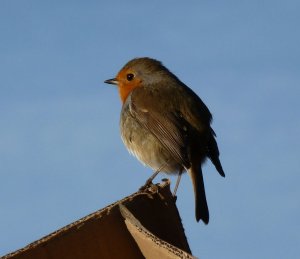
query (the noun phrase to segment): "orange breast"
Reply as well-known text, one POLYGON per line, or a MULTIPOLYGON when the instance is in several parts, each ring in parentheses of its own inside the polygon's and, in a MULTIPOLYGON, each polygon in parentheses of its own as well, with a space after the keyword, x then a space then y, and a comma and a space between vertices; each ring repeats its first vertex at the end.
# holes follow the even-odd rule
POLYGON ((135 77, 132 81, 128 81, 126 77, 129 72, 130 74, 130 71, 129 71, 124 70, 120 71, 118 75, 117 74, 119 93, 120 97, 123 103, 127 100, 126 99, 131 92, 133 90, 136 88, 141 86, 142 82, 140 78, 135 77))
POLYGON ((120 84, 119 87, 119 94, 121 99, 123 103, 125 102, 128 96, 131 92, 131 91, 140 86, 141 85, 137 83, 133 84, 133 82, 129 84, 120 84))

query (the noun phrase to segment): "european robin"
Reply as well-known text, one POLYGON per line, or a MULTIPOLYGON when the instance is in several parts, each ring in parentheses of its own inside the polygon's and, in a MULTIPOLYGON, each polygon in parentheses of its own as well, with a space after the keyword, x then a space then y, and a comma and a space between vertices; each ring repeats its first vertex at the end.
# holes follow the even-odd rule
POLYGON ((156 171, 145 183, 150 183, 159 172, 172 173, 178 174, 174 194, 176 193, 182 173, 187 171, 191 177, 195 198, 195 212, 197 221, 202 220, 206 225, 209 221, 209 214, 204 187, 204 183, 201 166, 208 157, 210 159, 221 176, 225 177, 219 158, 219 152, 214 132, 210 125, 212 120, 212 116, 209 110, 202 100, 187 86, 157 60, 145 57, 131 60, 120 70, 116 77, 105 81, 105 83, 117 85, 122 103, 122 108, 120 120, 121 137, 127 149, 145 165, 150 167, 156 171))

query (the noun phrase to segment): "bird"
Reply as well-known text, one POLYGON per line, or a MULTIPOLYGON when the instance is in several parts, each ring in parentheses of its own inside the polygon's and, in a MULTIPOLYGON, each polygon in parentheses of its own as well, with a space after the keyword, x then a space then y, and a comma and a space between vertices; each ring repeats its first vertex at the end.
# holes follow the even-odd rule
POLYGON ((198 223, 201 219, 207 225, 209 221, 209 214, 204 185, 202 165, 209 158, 220 175, 226 177, 219 158, 219 152, 215 133, 211 126, 212 115, 208 108, 196 93, 184 83, 158 60, 147 57, 130 59, 117 74, 115 78, 104 80, 105 83, 117 86, 122 104, 120 119, 120 127, 121 137, 128 151, 132 154, 143 164, 153 169, 155 173, 147 180, 146 185, 153 182, 152 181, 159 172, 178 175, 174 193, 175 197, 182 173, 188 172, 192 182, 195 200, 195 216, 198 223))

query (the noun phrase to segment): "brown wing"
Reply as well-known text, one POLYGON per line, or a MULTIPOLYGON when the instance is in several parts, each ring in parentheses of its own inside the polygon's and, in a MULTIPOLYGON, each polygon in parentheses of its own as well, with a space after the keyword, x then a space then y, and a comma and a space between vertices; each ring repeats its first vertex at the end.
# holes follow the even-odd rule
POLYGON ((181 82, 180 83, 179 91, 180 97, 180 108, 181 112, 185 115, 185 119, 189 122, 191 126, 198 130, 200 132, 202 132, 208 129, 212 120, 212 116, 209 110, 199 96, 195 94, 192 90, 181 82))
POLYGON ((152 89, 149 87, 140 87, 142 88, 137 88, 132 92, 130 97, 131 99, 129 106, 131 114, 141 125, 149 130, 173 156, 176 161, 186 168, 190 168, 190 163, 188 155, 187 130, 189 125, 175 108, 171 99, 167 101, 167 104, 160 99, 160 92, 156 89, 152 89))

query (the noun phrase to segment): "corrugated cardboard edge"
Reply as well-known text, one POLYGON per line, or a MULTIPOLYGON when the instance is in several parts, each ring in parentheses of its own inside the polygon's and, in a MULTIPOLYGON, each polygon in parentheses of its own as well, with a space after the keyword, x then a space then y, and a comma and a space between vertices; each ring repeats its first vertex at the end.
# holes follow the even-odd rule
POLYGON ((197 259, 190 254, 170 244, 159 238, 145 228, 124 205, 121 204, 119 205, 121 213, 125 220, 125 223, 129 231, 137 243, 143 255, 147 258, 173 259, 181 258, 192 259, 197 259))
POLYGON ((142 194, 141 192, 137 192, 135 193, 105 207, 78 220, 69 224, 64 227, 45 236, 40 239, 35 241, 20 249, 6 255, 2 257, 0 257, 2 259, 9 259, 14 257, 28 250, 33 249, 38 246, 48 242, 50 240, 54 238, 64 234, 67 231, 73 228, 75 228, 79 229, 84 226, 84 224, 90 220, 97 219, 104 217, 105 215, 109 215, 111 209, 119 204, 127 201, 132 199, 137 196, 142 194))
MULTIPOLYGON (((171 243, 178 245, 182 249, 189 253, 190 249, 186 239, 180 217, 170 190, 170 182, 166 180, 145 190, 137 192, 106 207, 86 216, 14 252, 8 254, 1 258, 5 259, 24 258, 35 258, 34 256, 43 254, 42 258, 52 257, 57 258, 57 253, 60 256, 65 253, 69 259, 73 252, 69 242, 76 242, 81 246, 82 240, 77 237, 83 237, 89 241, 88 246, 92 243, 97 242, 92 235, 89 231, 93 232, 95 230, 91 226, 97 226, 97 230, 96 235, 100 233, 103 238, 102 231, 106 234, 108 230, 98 229, 100 222, 117 222, 117 226, 113 223, 109 223, 111 227, 118 228, 124 234, 125 223, 122 227, 121 221, 122 217, 119 210, 119 205, 123 204, 130 209, 143 225, 148 226, 146 231, 147 235, 151 234, 152 237, 157 235, 162 236, 171 243), (152 229, 153 234, 147 229, 152 229)), ((127 231, 128 234, 123 235, 123 241, 121 240, 123 247, 127 252, 138 248, 133 248, 134 241, 129 240, 132 233, 127 231)), ((93 254, 100 254, 96 243, 93 247, 96 251, 86 250, 76 250, 83 254, 88 251, 90 258, 95 258, 93 254)), ((163 247, 172 246, 163 240, 161 243, 163 247)), ((133 251, 135 258, 141 258, 138 254, 140 251, 133 251)), ((115 248, 111 248, 108 252, 115 252, 115 248)), ((85 246, 81 249, 87 249, 85 246)), ((185 258, 193 258, 191 257, 182 257, 185 258)), ((114 239, 114 236, 109 237, 114 239)), ((135 240, 134 235, 132 240, 135 240)), ((145 226, 143 229, 146 230, 145 226)))

